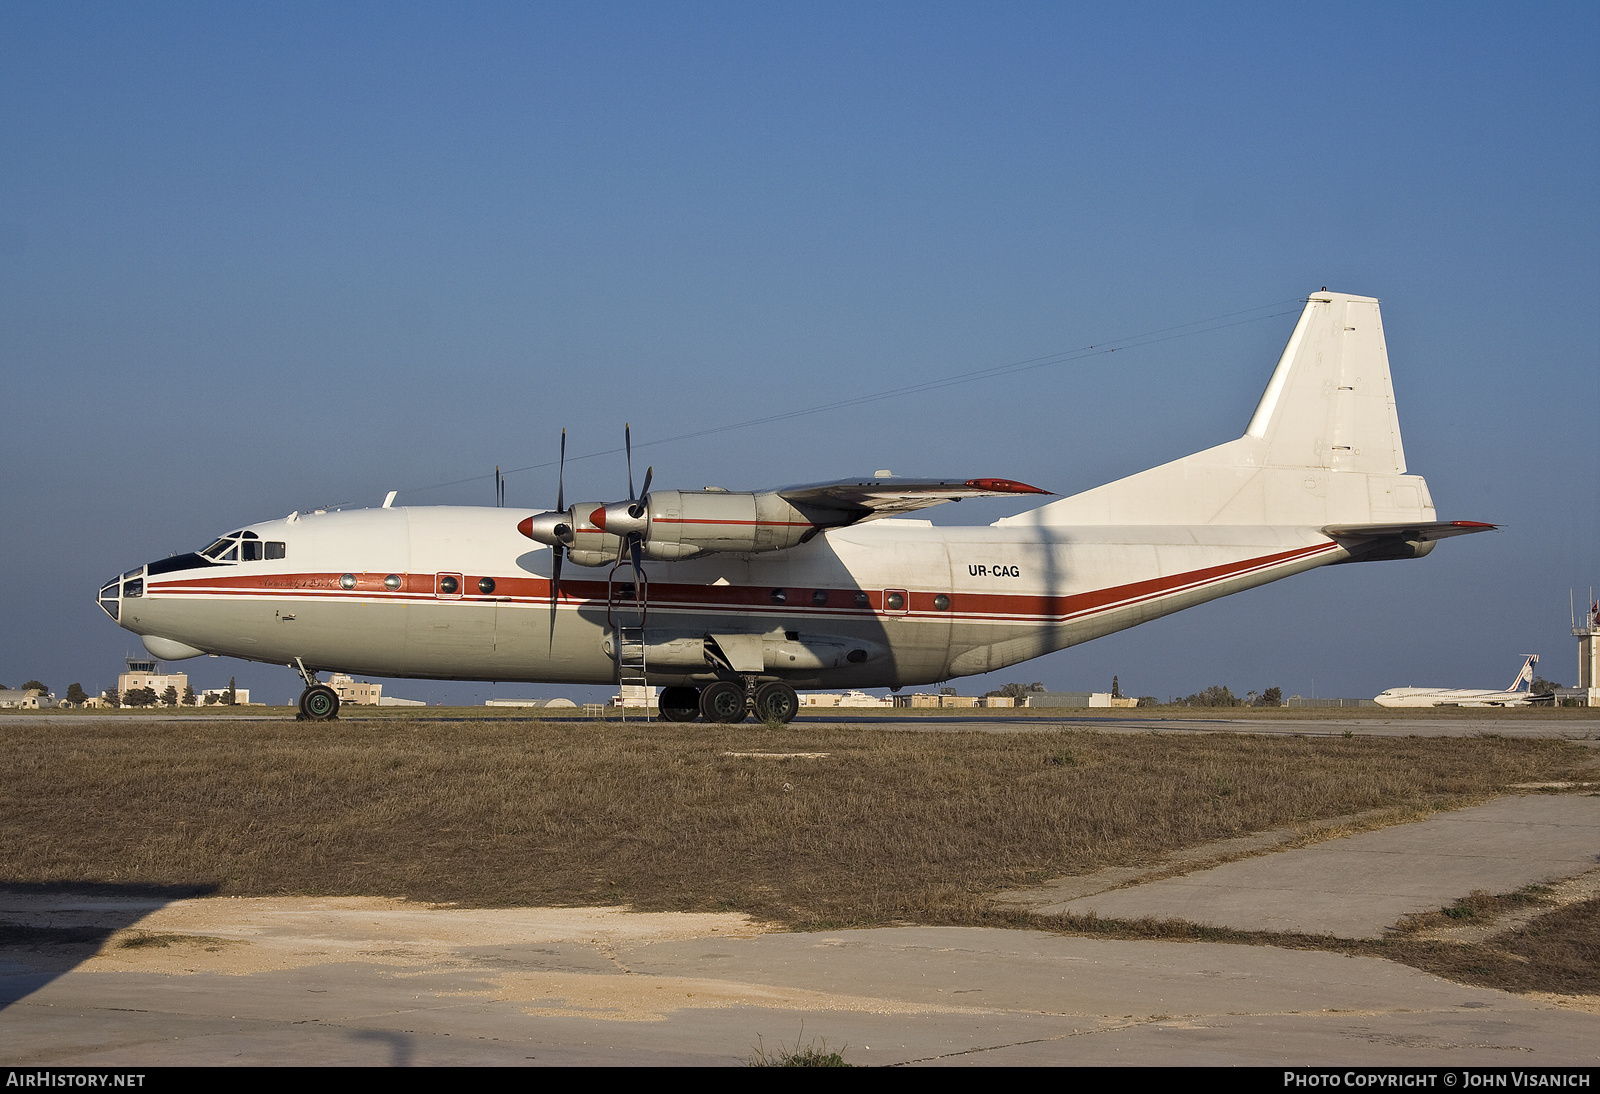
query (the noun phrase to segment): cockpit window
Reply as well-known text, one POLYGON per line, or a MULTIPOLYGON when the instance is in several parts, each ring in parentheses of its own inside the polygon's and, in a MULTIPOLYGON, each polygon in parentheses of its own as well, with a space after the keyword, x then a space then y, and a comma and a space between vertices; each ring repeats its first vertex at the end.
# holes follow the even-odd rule
POLYGON ((199 553, 215 563, 282 559, 286 557, 286 544, 281 541, 262 541, 257 534, 247 531, 237 531, 220 538, 199 553))

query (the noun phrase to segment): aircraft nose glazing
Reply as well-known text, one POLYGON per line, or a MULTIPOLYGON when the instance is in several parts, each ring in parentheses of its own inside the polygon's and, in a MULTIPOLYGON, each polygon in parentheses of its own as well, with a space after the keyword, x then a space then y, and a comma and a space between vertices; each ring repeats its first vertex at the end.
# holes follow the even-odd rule
POLYGON ((141 565, 130 570, 118 577, 112 579, 101 588, 97 598, 98 605, 114 620, 120 621, 120 605, 122 599, 143 596, 147 567, 141 565))
POLYGON ((97 604, 115 621, 119 621, 120 617, 121 577, 112 579, 101 588, 97 597, 97 604))

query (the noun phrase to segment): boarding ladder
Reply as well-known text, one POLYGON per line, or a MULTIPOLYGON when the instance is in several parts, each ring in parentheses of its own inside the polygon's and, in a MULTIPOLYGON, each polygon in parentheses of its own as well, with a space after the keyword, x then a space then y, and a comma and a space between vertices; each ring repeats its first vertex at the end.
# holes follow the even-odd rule
POLYGON ((651 719, 648 697, 648 679, 646 658, 645 625, 648 603, 648 580, 641 569, 638 574, 638 581, 616 581, 616 575, 619 569, 633 570, 631 561, 619 561, 608 574, 607 591, 607 623, 611 630, 619 694, 621 719, 627 721, 629 714, 624 688, 633 687, 645 688, 646 703, 641 709, 646 722, 651 719))

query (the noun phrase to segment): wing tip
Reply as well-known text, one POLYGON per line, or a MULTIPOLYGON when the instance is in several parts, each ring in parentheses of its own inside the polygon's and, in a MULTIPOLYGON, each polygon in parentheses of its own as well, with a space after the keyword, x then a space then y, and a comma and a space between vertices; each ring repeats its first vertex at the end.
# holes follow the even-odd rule
POLYGON ((966 481, 966 486, 996 493, 1015 494, 1032 494, 1051 495, 1053 492, 1012 480, 999 478, 977 478, 966 481))

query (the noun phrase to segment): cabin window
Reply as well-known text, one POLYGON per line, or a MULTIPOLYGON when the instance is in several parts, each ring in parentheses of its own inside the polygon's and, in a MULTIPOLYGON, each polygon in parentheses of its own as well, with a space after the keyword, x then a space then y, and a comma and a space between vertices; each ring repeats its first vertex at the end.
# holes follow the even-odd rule
POLYGON ((393 574, 386 576, 383 583, 385 588, 391 591, 395 591, 400 589, 402 582, 400 576, 393 574))
POLYGON ((481 594, 492 594, 495 590, 496 585, 494 580, 490 577, 482 577, 477 583, 477 588, 481 594))
POLYGON ((782 604, 786 602, 787 598, 787 594, 785 589, 780 588, 771 590, 770 597, 773 604, 782 604))
POLYGON ((869 595, 864 592, 858 592, 854 594, 854 605, 858 608, 870 608, 871 604, 869 595))
POLYGON ((351 590, 356 587, 357 581, 354 575, 350 573, 344 573, 339 580, 339 584, 342 589, 351 590))
POLYGON ((904 610, 905 605, 905 598, 903 593, 899 592, 889 592, 885 598, 885 605, 889 610, 896 611, 904 610))
POLYGON ((939 594, 934 598, 934 608, 938 611, 945 611, 949 609, 950 605, 950 599, 947 595, 939 594))
POLYGON ((267 560, 284 559, 286 556, 286 544, 281 541, 266 541, 265 546, 264 558, 267 560))
POLYGON ((818 589, 813 592, 812 597, 813 604, 819 606, 826 606, 828 602, 829 596, 827 590, 818 589))
POLYGON ((437 592, 443 595, 455 595, 460 591, 459 579, 453 575, 439 575, 437 579, 437 592))

